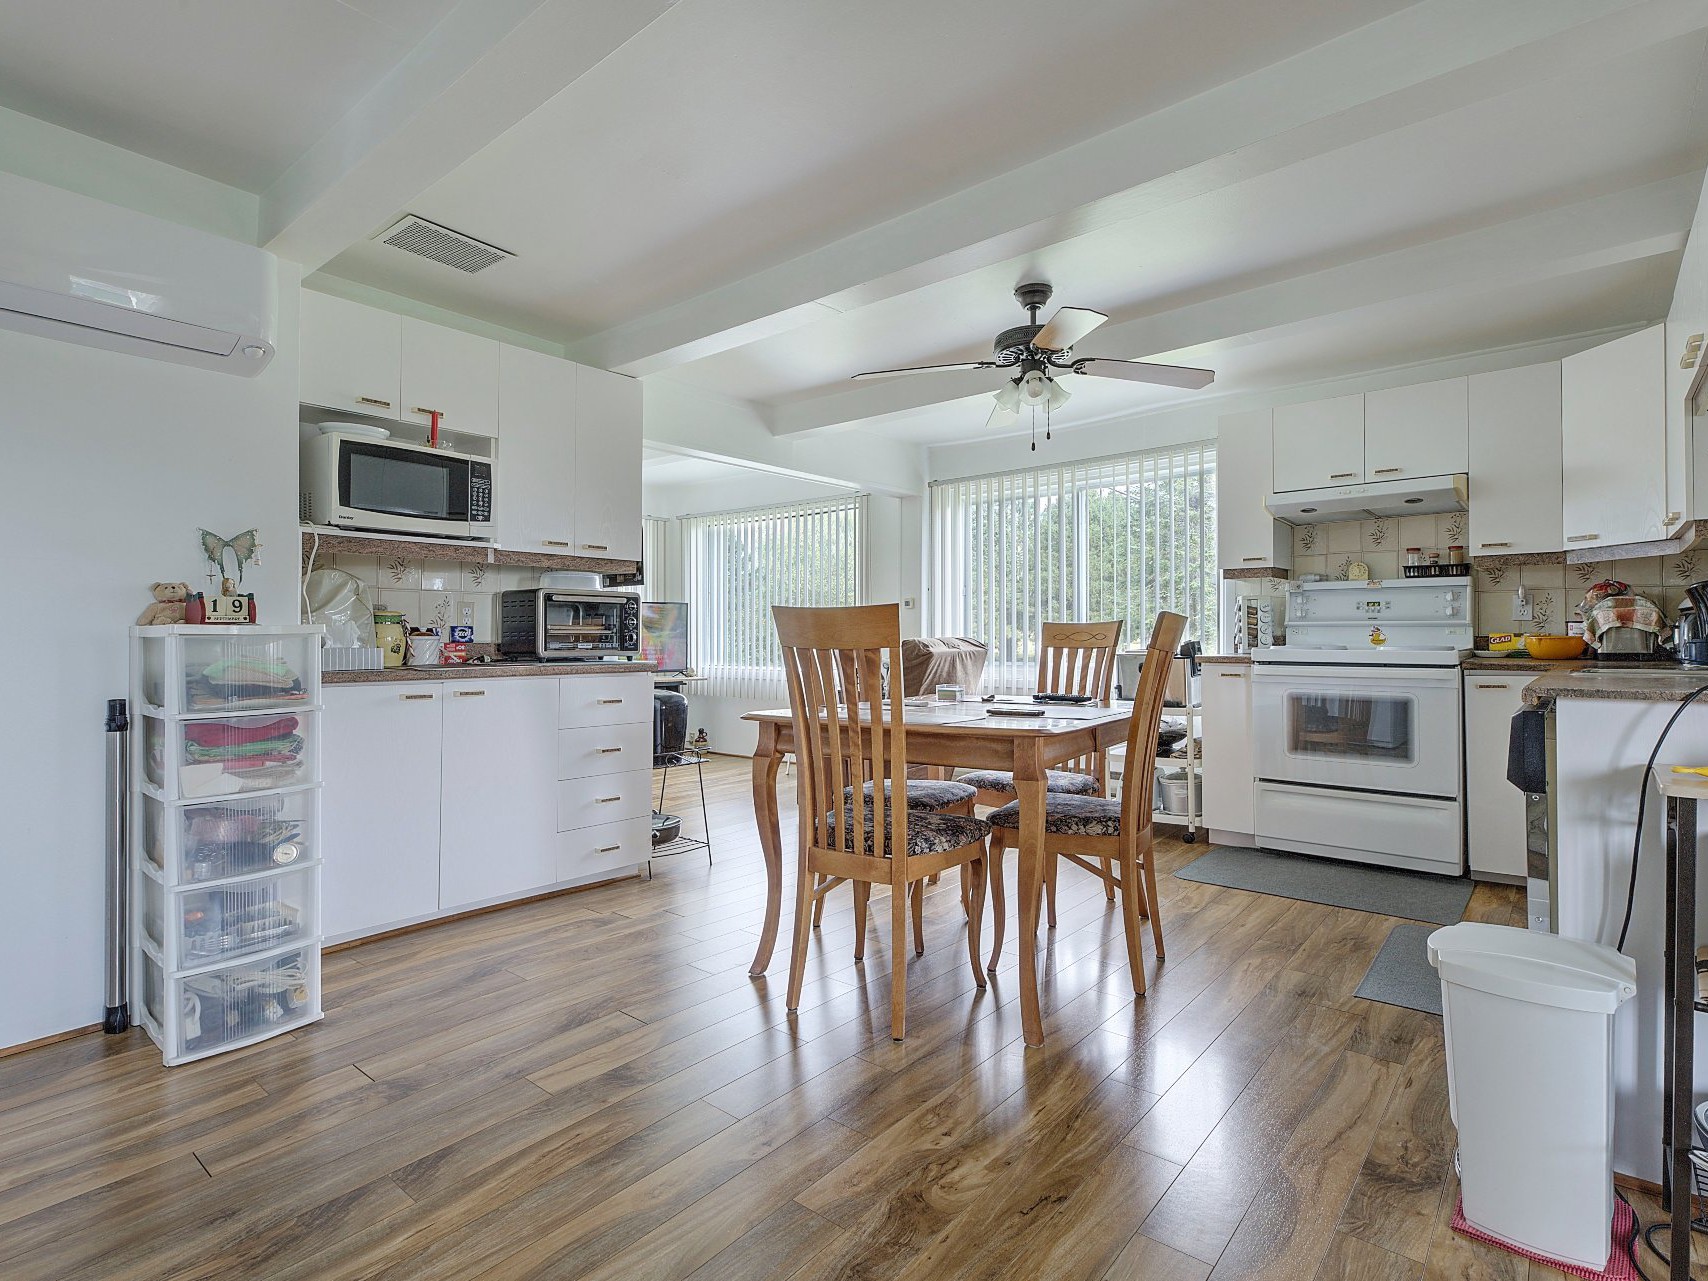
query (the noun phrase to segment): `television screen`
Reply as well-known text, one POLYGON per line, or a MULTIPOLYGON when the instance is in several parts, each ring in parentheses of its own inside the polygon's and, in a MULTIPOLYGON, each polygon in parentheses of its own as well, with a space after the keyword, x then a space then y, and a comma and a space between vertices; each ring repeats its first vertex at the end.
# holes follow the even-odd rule
POLYGON ((654 663, 660 672, 678 672, 688 670, 689 664, 688 605, 680 602, 642 602, 640 607, 641 639, 641 658, 654 663))

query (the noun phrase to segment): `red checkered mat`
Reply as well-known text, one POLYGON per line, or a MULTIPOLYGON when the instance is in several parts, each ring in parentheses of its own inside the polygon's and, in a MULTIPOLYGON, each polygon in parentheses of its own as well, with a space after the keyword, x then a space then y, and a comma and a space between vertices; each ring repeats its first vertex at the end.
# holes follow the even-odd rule
POLYGON ((1498 1238, 1470 1224, 1463 1215, 1462 1197, 1456 1205, 1451 1225, 1454 1231, 1469 1238, 1483 1242, 1524 1258, 1544 1264, 1571 1275, 1593 1281, 1638 1281, 1640 1277, 1627 1251, 1627 1242, 1632 1240, 1637 1225, 1633 1210, 1622 1200, 1616 1200, 1611 1232, 1611 1253, 1605 1270, 1597 1270, 1551 1258, 1498 1238))

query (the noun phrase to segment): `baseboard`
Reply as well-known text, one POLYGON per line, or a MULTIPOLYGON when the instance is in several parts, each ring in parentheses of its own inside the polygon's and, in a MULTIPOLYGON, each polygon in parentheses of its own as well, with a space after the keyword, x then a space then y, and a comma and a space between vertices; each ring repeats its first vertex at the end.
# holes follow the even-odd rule
POLYGON ((41 1048, 88 1034, 101 1032, 103 1027, 102 1022, 71 1029, 7 1047, 0 1047, 0 1058, 3 1058, 41 1048))
POLYGON ((449 914, 322 946, 322 955, 327 955, 379 941, 431 929, 454 922, 502 911, 523 905, 579 893, 642 878, 639 872, 580 885, 572 886, 456 912, 449 914))

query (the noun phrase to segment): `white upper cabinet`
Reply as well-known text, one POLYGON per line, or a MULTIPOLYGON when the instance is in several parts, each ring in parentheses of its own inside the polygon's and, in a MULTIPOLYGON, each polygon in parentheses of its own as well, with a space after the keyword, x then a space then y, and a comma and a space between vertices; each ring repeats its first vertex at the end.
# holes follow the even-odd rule
POLYGON ((1360 394, 1278 407, 1273 412, 1273 469, 1274 491, 1281 492, 1331 487, 1364 481, 1365 396, 1360 394))
POLYGON ((1217 447, 1217 539, 1219 566, 1225 570, 1275 568, 1289 572, 1292 565, 1292 529, 1273 518, 1263 504, 1272 487, 1272 412, 1266 409, 1223 416, 1219 423, 1217 447))
POLYGON ((1366 393, 1364 400, 1364 480, 1376 482, 1464 473, 1467 469, 1468 379, 1456 378, 1366 393))
POLYGON ((574 545, 573 482, 575 471, 574 425, 577 366, 572 362, 504 344, 499 350, 499 421, 501 425, 496 502, 498 543, 509 550, 570 554, 574 545))
POLYGON ((404 316, 401 320, 401 419, 427 426, 430 411, 439 411, 441 429, 487 437, 499 435, 499 346, 495 341, 404 316))
POLYGON ((372 416, 400 418, 400 383, 401 321, 399 315, 306 289, 301 294, 300 327, 300 402, 372 416))
POLYGON ((577 368, 574 424, 575 454, 573 493, 574 554, 637 561, 641 558, 642 516, 641 491, 642 432, 641 386, 637 380, 586 366, 577 368))
POLYGON ((1469 380, 1469 554, 1474 557, 1560 551, 1562 547, 1561 370, 1558 361, 1472 376, 1469 380))
POLYGON ((1668 510, 1665 342, 1664 325, 1658 325, 1562 360, 1562 410, 1563 534, 1566 551, 1658 540, 1672 535, 1681 516, 1668 510))

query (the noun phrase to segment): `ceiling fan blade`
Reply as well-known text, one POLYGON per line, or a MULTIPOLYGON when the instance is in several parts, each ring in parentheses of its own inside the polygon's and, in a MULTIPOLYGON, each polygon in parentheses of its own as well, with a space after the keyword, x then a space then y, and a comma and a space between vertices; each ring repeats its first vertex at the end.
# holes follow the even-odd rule
POLYGON ((995 428, 1012 426, 1020 421, 1020 413, 1016 410, 1007 409, 999 403, 994 408, 986 424, 986 428, 995 428))
POLYGON ((850 377, 855 380, 944 371, 995 368, 994 362, 986 361, 978 361, 871 371, 858 373, 850 377))
POLYGON ((1213 370, 1110 358, 1087 358, 1073 362, 1073 372, 1092 376, 1107 377, 1194 390, 1203 388, 1213 382, 1215 375, 1213 370))
POLYGON ((1058 309, 1050 320, 1032 340, 1032 346, 1051 351, 1062 351, 1070 348, 1109 319, 1105 314, 1090 309, 1064 306, 1058 309))

